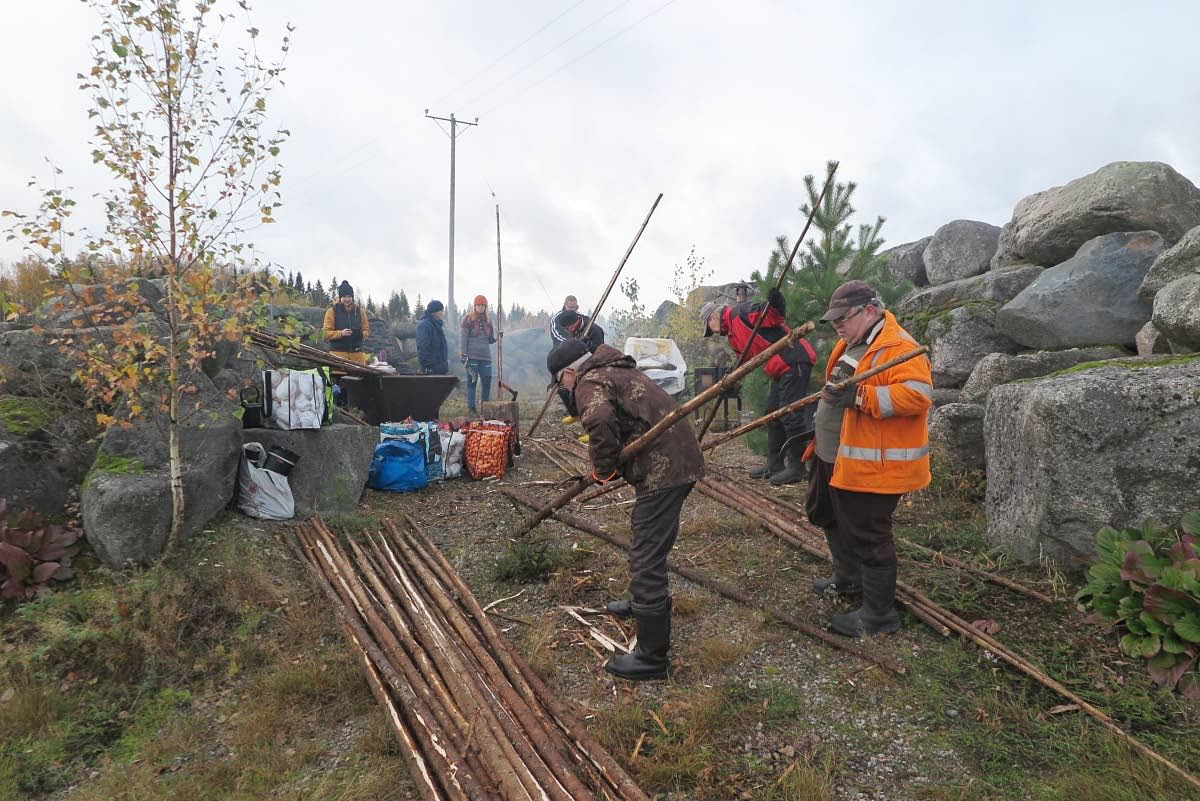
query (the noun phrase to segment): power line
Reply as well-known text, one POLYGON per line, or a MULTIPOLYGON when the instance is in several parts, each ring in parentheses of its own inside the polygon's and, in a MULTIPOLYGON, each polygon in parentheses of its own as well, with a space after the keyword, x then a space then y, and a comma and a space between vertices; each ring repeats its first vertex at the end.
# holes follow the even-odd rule
POLYGON ((522 47, 538 35, 579 6, 587 0, 577 0, 579 1, 544 24, 520 42, 506 51, 468 79, 454 87, 433 101, 430 106, 436 105, 453 94, 473 83, 510 55, 522 47))
POLYGON ((599 17, 577 30, 568 37, 498 82, 470 97, 463 105, 467 105, 491 93, 556 51, 617 11, 628 4, 631 0, 624 0, 599 17))
POLYGON ((648 19, 673 4, 677 0, 667 0, 667 1, 626 27, 620 30, 570 61, 562 65, 536 82, 510 95, 482 112, 481 117, 488 114, 519 96, 541 85, 559 73, 613 41, 648 19))

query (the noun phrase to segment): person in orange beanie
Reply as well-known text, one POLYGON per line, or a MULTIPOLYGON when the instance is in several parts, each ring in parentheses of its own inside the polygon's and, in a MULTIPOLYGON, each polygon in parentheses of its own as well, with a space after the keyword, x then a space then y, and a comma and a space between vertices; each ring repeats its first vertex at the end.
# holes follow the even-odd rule
POLYGON ((468 410, 471 415, 476 415, 476 385, 481 383, 479 396, 483 402, 490 401, 490 384, 492 377, 492 364, 491 345, 496 343, 497 339, 494 321, 488 311, 488 303, 485 296, 479 294, 474 298, 473 309, 463 317, 460 333, 460 359, 466 370, 468 410))

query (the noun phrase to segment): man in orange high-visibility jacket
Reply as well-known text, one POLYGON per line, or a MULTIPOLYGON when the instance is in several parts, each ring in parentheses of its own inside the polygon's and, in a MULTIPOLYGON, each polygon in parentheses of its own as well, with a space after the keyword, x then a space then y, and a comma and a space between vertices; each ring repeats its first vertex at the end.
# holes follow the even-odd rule
POLYGON ((920 347, 916 341, 902 328, 868 284, 857 280, 844 283, 835 291, 823 320, 830 323, 839 337, 826 367, 826 382, 814 418, 815 436, 804 457, 811 462, 806 508, 810 521, 824 529, 835 567, 832 578, 814 580, 813 589, 820 594, 832 589, 843 595, 863 594, 860 609, 832 617, 832 629, 849 637, 896 631, 901 625, 894 603, 898 567, 891 520, 901 494, 921 489, 930 482, 927 418, 932 399, 931 369, 927 357, 919 356, 838 392, 832 385, 920 347))

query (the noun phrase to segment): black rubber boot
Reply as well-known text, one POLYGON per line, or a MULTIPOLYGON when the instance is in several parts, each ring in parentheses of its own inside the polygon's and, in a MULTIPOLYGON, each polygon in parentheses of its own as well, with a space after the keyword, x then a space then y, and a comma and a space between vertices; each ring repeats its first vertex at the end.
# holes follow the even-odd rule
POLYGON ((852 612, 836 615, 832 619, 832 627, 835 632, 850 637, 856 637, 897 631, 901 625, 899 616, 895 608, 895 593, 897 577, 897 564, 893 562, 883 567, 862 565, 863 606, 852 612))
POLYGON ((807 478, 807 472, 802 461, 803 453, 807 446, 807 439, 796 437, 791 439, 785 449, 786 457, 786 467, 770 476, 770 484, 778 486, 795 483, 807 478))
POLYGON ((783 432, 778 430, 772 426, 768 426, 767 435, 767 445, 768 451, 767 460, 765 464, 750 471, 750 478, 767 478, 784 469, 784 457, 782 450, 785 441, 783 432))
POLYGON ((631 601, 627 599, 612 601, 607 604, 605 610, 609 614, 622 619, 627 619, 633 616, 633 612, 631 608, 631 601))
POLYGON ((631 653, 617 655, 609 659, 604 669, 612 675, 632 681, 665 680, 669 674, 668 654, 670 641, 671 615, 671 604, 668 598, 656 604, 646 605, 631 602, 633 614, 637 622, 637 645, 631 653))
POLYGON ((834 572, 831 577, 814 579, 812 588, 815 593, 822 594, 831 590, 842 596, 858 595, 862 592, 861 579, 862 565, 852 553, 840 536, 836 529, 825 529, 825 536, 832 558, 834 572))

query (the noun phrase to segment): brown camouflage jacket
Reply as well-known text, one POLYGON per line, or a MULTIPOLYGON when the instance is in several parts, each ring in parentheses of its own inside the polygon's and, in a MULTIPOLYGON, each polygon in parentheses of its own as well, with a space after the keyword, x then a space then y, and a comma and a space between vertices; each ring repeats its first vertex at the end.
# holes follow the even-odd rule
POLYGON ((590 438, 589 447, 591 461, 597 476, 608 476, 615 468, 640 494, 696 482, 704 476, 704 461, 690 420, 684 418, 662 434, 648 447, 623 466, 616 464, 620 451, 676 408, 676 402, 636 367, 634 359, 607 345, 601 345, 577 373, 574 394, 581 421, 590 438))

